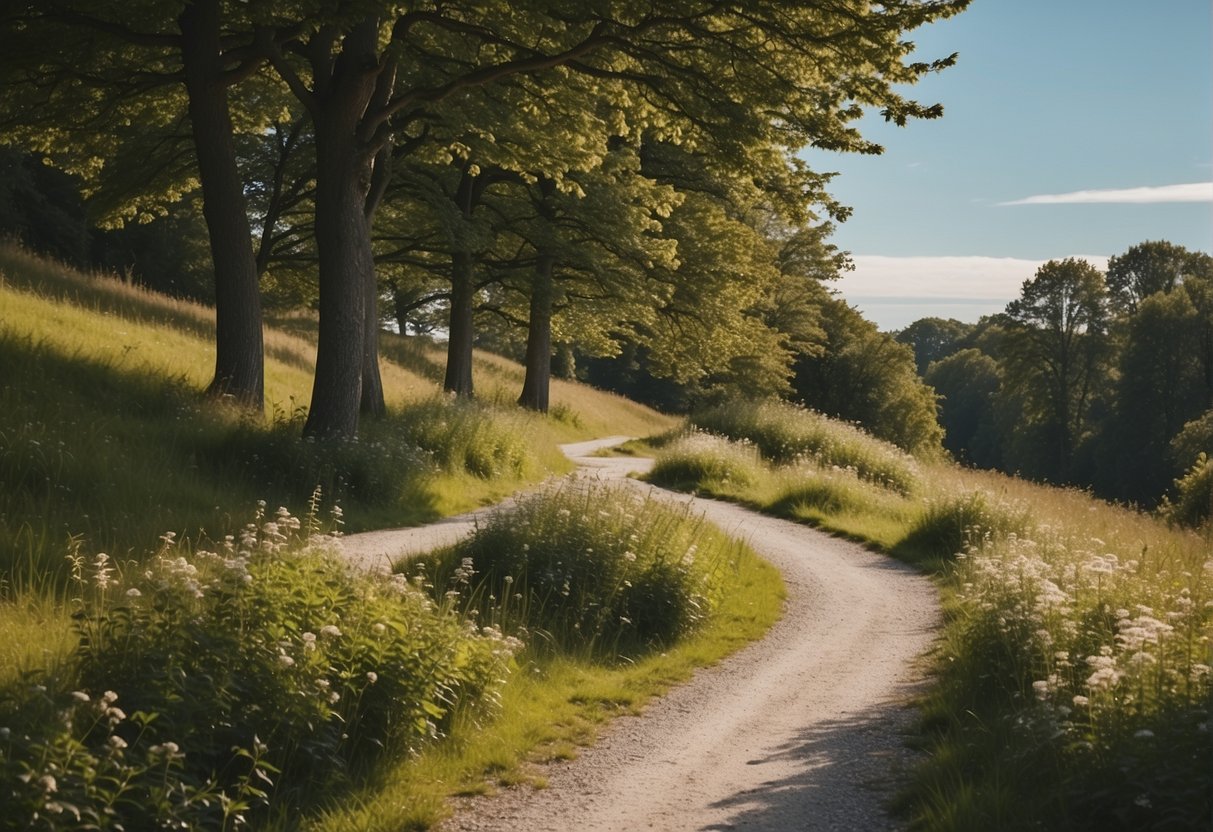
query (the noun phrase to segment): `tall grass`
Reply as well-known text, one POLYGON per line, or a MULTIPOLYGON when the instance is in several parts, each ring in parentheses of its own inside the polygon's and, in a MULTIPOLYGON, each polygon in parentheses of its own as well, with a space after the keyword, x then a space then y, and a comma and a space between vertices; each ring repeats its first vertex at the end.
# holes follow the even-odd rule
POLYGON ((675 507, 624 486, 575 484, 538 493, 493 516, 464 541, 433 557, 401 567, 424 577, 439 597, 460 597, 479 620, 526 639, 531 645, 610 659, 671 645, 700 626, 720 600, 726 571, 734 569, 741 550, 685 507, 675 507))
POLYGON ((802 407, 784 402, 770 401, 758 403, 732 402, 692 414, 691 423, 700 429, 736 440, 753 442, 764 458, 779 465, 809 461, 823 467, 835 467, 852 470, 865 480, 905 493, 913 491, 918 478, 916 460, 895 446, 877 439, 856 428, 802 407))

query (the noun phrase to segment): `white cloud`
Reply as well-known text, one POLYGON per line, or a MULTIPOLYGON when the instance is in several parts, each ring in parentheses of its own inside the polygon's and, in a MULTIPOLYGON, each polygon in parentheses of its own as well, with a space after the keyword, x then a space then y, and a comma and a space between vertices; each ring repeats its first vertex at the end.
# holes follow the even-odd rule
POLYGON ((1077 191, 1068 193, 1036 195, 997 204, 1001 205, 1078 204, 1132 204, 1213 202, 1213 181, 1159 186, 1150 186, 1122 189, 1102 189, 1077 191))
MULTIPOLYGON (((1018 295, 1023 281, 1032 277, 1045 260, 975 256, 933 256, 899 257, 871 255, 854 255, 855 269, 832 283, 846 299, 857 302, 861 299, 910 299, 926 302, 931 300, 962 301, 1009 301, 1018 295)), ((1100 269, 1106 269, 1108 257, 1076 255, 1100 269)))

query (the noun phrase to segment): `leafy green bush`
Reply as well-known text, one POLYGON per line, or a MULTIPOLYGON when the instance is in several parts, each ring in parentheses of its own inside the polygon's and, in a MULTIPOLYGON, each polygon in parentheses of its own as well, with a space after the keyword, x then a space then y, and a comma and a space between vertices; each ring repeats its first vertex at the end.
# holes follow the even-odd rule
POLYGON ((550 648, 610 659, 669 644, 696 628, 714 606, 720 591, 721 571, 737 556, 734 543, 683 508, 643 496, 631 488, 584 484, 532 495, 510 510, 496 513, 468 539, 430 558, 405 566, 426 573, 439 597, 457 598, 486 621, 535 645, 540 640, 550 648))
POLYGON ((457 705, 489 702, 518 644, 494 631, 475 629, 402 580, 358 574, 320 546, 291 552, 288 543, 317 531, 314 515, 305 526, 283 509, 272 517, 260 516, 218 553, 180 554, 169 535, 158 554, 120 576, 106 554, 74 561, 80 642, 67 667, 41 684, 6 691, 0 701, 0 774, 13 807, 6 819, 11 828, 74 828, 77 814, 99 828, 226 828, 268 806, 273 812, 307 803, 322 790, 346 784, 382 754, 404 754, 444 731, 457 705))
POLYGON ((764 474, 762 463, 753 445, 743 442, 732 442, 726 439, 708 434, 693 432, 664 445, 649 476, 651 482, 677 488, 705 489, 714 493, 729 488, 746 488, 758 482, 764 474))
POLYGON ((1183 477, 1175 481, 1176 496, 1173 503, 1169 498, 1165 498, 1160 510, 1163 517, 1173 524, 1195 528, 1209 521, 1213 514, 1213 461, 1202 451, 1191 467, 1183 477))
POLYGON ((757 404, 750 402, 735 402, 700 411, 692 415, 691 422, 698 428, 733 439, 753 442, 763 457, 777 464, 790 464, 810 460, 822 467, 853 469, 861 478, 903 493, 912 492, 918 480, 915 462, 912 457, 890 444, 877 439, 856 428, 802 407, 783 402, 770 401, 757 404))

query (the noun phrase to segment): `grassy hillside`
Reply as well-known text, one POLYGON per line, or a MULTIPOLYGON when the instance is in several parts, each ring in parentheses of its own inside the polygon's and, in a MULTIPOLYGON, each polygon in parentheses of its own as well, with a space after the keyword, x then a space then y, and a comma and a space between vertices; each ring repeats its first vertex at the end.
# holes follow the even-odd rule
POLYGON ((250 420, 238 411, 201 399, 213 367, 213 313, 209 308, 140 290, 113 279, 77 273, 10 247, 0 247, 0 419, 0 573, 20 582, 63 573, 64 555, 72 546, 122 557, 148 549, 167 530, 181 537, 219 539, 235 531, 259 499, 301 513, 318 484, 325 502, 340 501, 348 530, 409 524, 471 507, 566 468, 555 443, 612 432, 648 433, 668 426, 672 420, 616 396, 567 382, 554 383, 552 417, 524 413, 511 404, 521 384, 521 368, 497 356, 478 354, 475 367, 480 403, 456 406, 440 396, 443 347, 421 339, 384 335, 383 378, 391 415, 381 423, 367 424, 358 443, 320 447, 298 438, 311 383, 316 321, 298 314, 271 321, 266 330, 266 421, 250 420))

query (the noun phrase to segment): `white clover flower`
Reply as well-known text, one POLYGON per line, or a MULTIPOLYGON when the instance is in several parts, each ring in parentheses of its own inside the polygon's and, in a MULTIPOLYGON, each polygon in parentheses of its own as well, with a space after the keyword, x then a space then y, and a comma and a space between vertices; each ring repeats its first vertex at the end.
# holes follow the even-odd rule
POLYGON ((138 588, 132 587, 125 592, 126 597, 133 599, 136 599, 142 596, 142 592, 138 588))
POLYGON ((377 673, 373 671, 369 671, 366 673, 366 677, 369 683, 373 684, 377 682, 379 677, 377 673))
POLYGON ((121 737, 117 735, 111 735, 108 739, 108 745, 117 752, 128 747, 127 742, 121 737))
POLYGON ((1089 705, 1089 701, 1088 697, 1081 695, 1075 695, 1073 698, 1073 704, 1077 707, 1085 707, 1089 705))
POLYGON ((338 626, 331 624, 323 626, 320 630, 320 635, 322 636, 335 638, 340 637, 342 633, 338 626))
POLYGON ((295 665, 295 660, 287 654, 280 654, 277 659, 279 665, 284 668, 289 668, 295 665))

